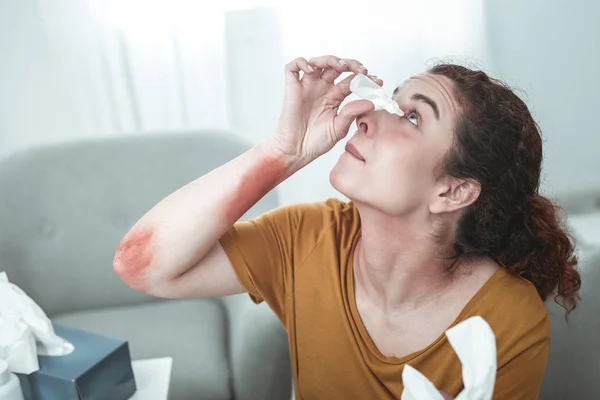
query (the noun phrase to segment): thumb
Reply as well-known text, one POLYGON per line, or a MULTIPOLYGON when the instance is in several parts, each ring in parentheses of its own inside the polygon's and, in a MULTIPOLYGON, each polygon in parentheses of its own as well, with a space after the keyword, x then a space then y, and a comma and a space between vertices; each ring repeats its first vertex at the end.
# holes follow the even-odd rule
POLYGON ((374 106, 373 103, 367 100, 356 100, 348 103, 342 108, 338 115, 334 118, 333 123, 334 131, 337 137, 344 137, 346 136, 351 125, 356 118, 363 114, 374 110, 374 106))

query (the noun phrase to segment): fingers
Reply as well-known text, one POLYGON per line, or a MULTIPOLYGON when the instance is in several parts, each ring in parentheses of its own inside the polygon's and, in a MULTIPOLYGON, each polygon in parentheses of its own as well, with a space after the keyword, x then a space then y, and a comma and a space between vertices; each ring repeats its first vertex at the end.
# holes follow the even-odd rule
POLYGON ((300 57, 295 59, 286 65, 285 70, 286 83, 300 82, 300 71, 304 72, 303 80, 315 80, 322 79, 333 84, 340 75, 345 72, 351 72, 355 74, 368 74, 368 70, 360 61, 353 59, 343 59, 330 55, 311 58, 309 62, 304 58, 300 57))
POLYGON ((339 58, 331 55, 326 56, 314 57, 310 59, 310 64, 317 68, 318 74, 314 74, 310 79, 324 79, 331 83, 342 73, 350 70, 350 65, 346 61, 339 58))
POLYGON ((324 56, 316 57, 310 59, 310 65, 314 66, 320 73, 319 75, 315 74, 311 75, 311 79, 315 79, 320 78, 328 82, 332 83, 344 72, 352 72, 356 74, 360 73, 367 74, 368 72, 367 68, 362 65, 359 61, 352 59, 344 59, 331 55, 324 56))
POLYGON ((320 78, 328 82, 333 84, 338 77, 340 76, 343 71, 341 72, 337 70, 334 68, 324 68, 320 76, 320 78))
POLYGON ((358 100, 347 103, 339 113, 334 119, 333 124, 336 135, 341 138, 346 136, 353 121, 359 116, 363 114, 374 110, 373 103, 367 100, 358 100))
POLYGON ((309 76, 313 74, 319 75, 313 66, 311 66, 307 60, 301 57, 299 57, 288 63, 285 67, 285 79, 286 83, 291 83, 298 82, 300 79, 299 72, 302 71, 309 76))

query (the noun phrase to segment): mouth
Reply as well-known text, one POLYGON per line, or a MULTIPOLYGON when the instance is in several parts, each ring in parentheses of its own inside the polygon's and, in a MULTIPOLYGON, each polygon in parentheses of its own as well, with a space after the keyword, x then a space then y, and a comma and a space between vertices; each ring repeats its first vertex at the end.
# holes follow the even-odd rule
POLYGON ((345 151, 354 157, 361 161, 365 162, 365 160, 362 156, 360 152, 358 151, 354 145, 348 142, 345 147, 345 151))

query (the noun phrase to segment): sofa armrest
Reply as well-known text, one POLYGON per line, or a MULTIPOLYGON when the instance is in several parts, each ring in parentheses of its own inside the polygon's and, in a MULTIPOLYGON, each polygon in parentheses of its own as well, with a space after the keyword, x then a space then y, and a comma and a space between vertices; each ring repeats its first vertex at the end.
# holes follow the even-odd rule
POLYGON ((222 298, 227 315, 228 331, 228 354, 232 372, 232 384, 236 399, 252 400, 257 399, 289 400, 292 389, 292 379, 288 340, 287 334, 283 326, 265 302, 259 305, 254 304, 246 293, 222 298))

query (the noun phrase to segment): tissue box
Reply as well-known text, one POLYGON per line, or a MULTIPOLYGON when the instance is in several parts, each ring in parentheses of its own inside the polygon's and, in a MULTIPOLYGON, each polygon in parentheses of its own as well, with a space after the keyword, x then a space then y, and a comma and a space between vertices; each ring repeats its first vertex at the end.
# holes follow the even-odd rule
POLYGON ((66 326, 61 324, 53 323, 54 329, 57 335, 62 337, 73 344, 74 348, 73 353, 63 356, 38 356, 40 369, 29 375, 19 374, 25 400, 127 400, 136 392, 136 385, 133 373, 128 343, 124 340, 109 337, 66 326))

